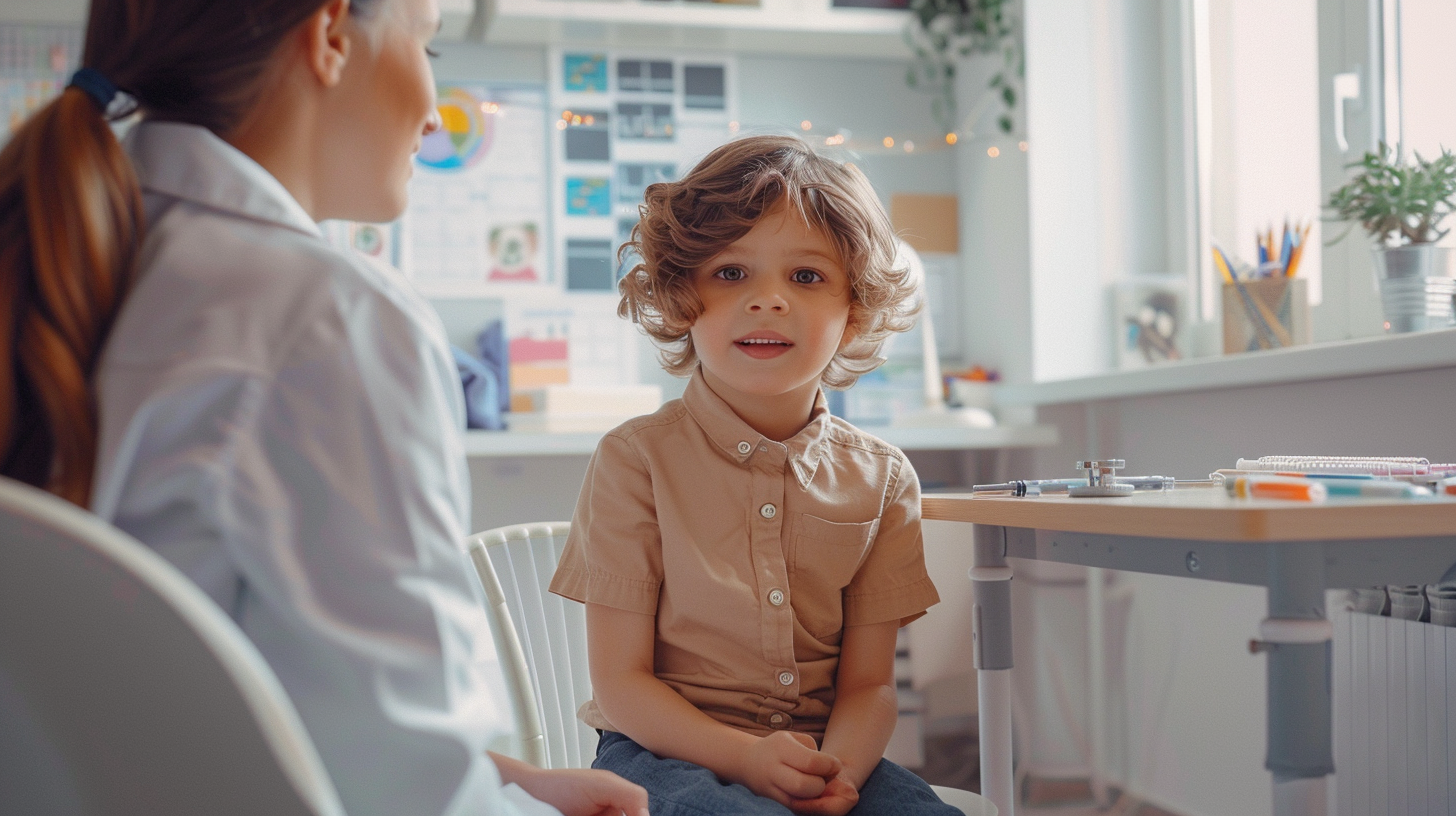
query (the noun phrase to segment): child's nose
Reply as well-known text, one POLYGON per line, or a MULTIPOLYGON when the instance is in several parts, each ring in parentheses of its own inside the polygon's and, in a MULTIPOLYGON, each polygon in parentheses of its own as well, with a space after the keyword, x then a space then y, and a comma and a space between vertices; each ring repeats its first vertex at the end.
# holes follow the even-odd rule
POLYGON ((778 313, 788 312, 789 303, 777 286, 768 285, 759 287, 751 293, 748 303, 748 310, 753 313, 768 311, 778 313))

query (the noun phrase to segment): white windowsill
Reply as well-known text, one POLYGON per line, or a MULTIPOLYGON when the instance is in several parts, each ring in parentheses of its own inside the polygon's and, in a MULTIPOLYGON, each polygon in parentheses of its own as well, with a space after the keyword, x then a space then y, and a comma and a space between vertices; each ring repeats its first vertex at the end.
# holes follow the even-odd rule
POLYGON ((1003 406, 1036 406, 1329 379, 1338 379, 1396 372, 1456 367, 1456 328, 1446 330, 1383 336, 1183 361, 1137 370, 1024 385, 1004 385, 995 390, 996 403, 1003 406))

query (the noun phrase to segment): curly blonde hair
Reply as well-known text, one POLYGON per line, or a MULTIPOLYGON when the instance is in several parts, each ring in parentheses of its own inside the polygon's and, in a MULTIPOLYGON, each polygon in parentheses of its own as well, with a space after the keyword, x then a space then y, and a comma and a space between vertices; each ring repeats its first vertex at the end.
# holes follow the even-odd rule
POLYGON ((663 367, 675 376, 688 376, 699 362, 689 331, 704 308, 693 286, 692 273, 749 232, 763 215, 786 199, 811 226, 822 231, 834 247, 852 285, 849 325, 857 334, 831 361, 821 376, 826 388, 844 389, 885 361, 877 353, 888 334, 911 328, 917 307, 911 303, 915 291, 908 268, 895 268, 896 240, 888 219, 866 176, 856 167, 818 155, 801 137, 772 135, 744 137, 715 149, 681 180, 648 185, 638 223, 618 254, 623 260, 635 253, 641 259, 621 280, 618 314, 637 322, 660 347, 663 367))

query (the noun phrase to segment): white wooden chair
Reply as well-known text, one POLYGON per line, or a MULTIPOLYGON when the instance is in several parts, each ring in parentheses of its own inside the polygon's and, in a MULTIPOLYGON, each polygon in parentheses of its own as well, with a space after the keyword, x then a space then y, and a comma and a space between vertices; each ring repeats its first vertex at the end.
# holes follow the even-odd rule
POLYGON ((45 816, 52 814, 216 814, 224 816, 344 816, 337 793, 281 684, 250 641, 199 588, 154 552, 93 515, 49 494, 0 476, 0 813, 45 816))
MULTIPOLYGON (((499 657, 516 704, 514 708, 522 743, 521 758, 544 768, 588 768, 594 758, 598 735, 575 717, 579 706, 591 698, 583 605, 549 594, 548 587, 571 527, 567 521, 506 526, 485 531, 468 538, 468 549, 486 594, 499 657)), ((933 786, 940 798, 970 816, 996 816, 993 803, 969 791, 933 786)))

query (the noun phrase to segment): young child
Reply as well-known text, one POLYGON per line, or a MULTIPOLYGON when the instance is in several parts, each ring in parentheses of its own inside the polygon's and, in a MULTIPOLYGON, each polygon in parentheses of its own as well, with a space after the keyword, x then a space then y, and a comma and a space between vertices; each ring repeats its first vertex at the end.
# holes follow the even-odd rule
POLYGON ((924 566, 917 478, 902 452, 829 415, 821 386, 844 388, 883 361, 875 356, 882 339, 911 325, 907 271, 893 268, 896 244, 883 209, 861 171, 818 156, 798 137, 750 137, 717 148, 681 181, 650 185, 631 244, 643 260, 623 279, 620 313, 640 323, 663 348, 665 368, 691 378, 683 397, 608 433, 592 458, 552 591, 586 604, 593 698, 578 715, 603 733, 594 767, 612 770, 648 789, 653 816, 799 813, 954 814, 920 778, 881 758, 897 717, 893 672, 896 631, 939 600, 924 566))

